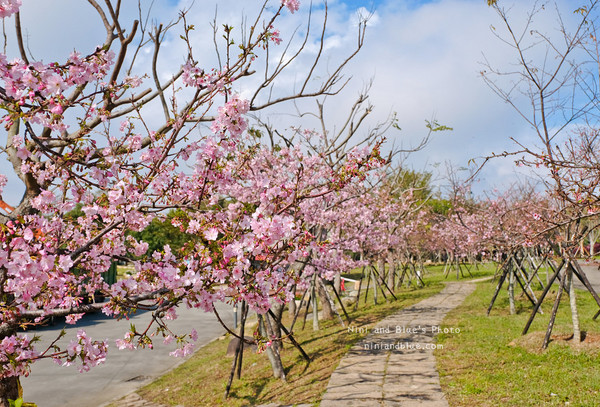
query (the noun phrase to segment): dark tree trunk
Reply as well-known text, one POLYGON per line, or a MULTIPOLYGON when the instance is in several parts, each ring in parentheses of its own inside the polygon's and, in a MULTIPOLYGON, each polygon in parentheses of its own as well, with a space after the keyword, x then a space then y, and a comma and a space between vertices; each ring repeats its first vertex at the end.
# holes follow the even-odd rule
MULTIPOLYGON (((274 334, 276 338, 281 338, 282 334, 280 325, 284 310, 284 305, 279 303, 273 303, 271 306, 271 310, 274 317, 266 316, 267 322, 271 322, 269 325, 268 330, 273 330, 272 334, 274 334)), ((281 346, 281 341, 277 341, 277 346, 281 346)))
MULTIPOLYGON (((9 400, 16 400, 22 397, 22 390, 20 385, 19 376, 14 376, 12 377, 8 377, 0 380, 0 407, 9 407, 10 405, 9 400)), ((0 340, 1 340, 15 333, 16 331, 12 330, 0 336, 0 340)), ((12 299, 12 296, 3 295, 0 300, 5 301, 12 299)))
POLYGON ((336 291, 339 293, 341 292, 341 272, 337 272, 339 273, 336 273, 334 279, 334 283, 333 285, 336 291))
MULTIPOLYGON (((285 371, 281 359, 279 349, 279 345, 276 340, 272 345, 266 348, 266 352, 269 360, 271 364, 274 377, 279 379, 286 380, 285 371)), ((258 318, 259 326, 261 333, 264 337, 271 337, 273 332, 271 330, 267 321, 264 320, 269 317, 258 314, 258 318)))
POLYGON ((395 275, 396 267, 395 262, 393 258, 390 253, 387 258, 389 266, 388 270, 388 274, 387 276, 388 282, 387 284, 390 289, 393 290, 395 289, 395 275))
POLYGON ((332 306, 329 300, 328 296, 325 292, 324 284, 319 281, 314 281, 317 286, 317 292, 320 300, 322 311, 322 319, 325 320, 333 319, 335 316, 332 306))
POLYGON ((14 400, 20 398, 19 391, 19 381, 18 377, 7 377, 9 378, 0 379, 0 407, 9 407, 10 405, 8 399, 14 400))

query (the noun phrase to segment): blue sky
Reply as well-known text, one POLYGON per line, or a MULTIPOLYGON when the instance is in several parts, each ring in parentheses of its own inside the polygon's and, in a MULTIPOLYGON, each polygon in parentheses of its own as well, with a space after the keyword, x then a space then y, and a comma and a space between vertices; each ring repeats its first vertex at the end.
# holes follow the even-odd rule
MULTIPOLYGON (((377 2, 365 47, 357 59, 354 76, 357 81, 374 78, 371 98, 380 117, 391 111, 397 112, 401 131, 388 137, 397 144, 414 145, 425 133, 425 120, 434 119, 453 128, 453 131, 436 135, 426 149, 408 157, 405 164, 417 170, 431 171, 440 183, 444 182, 444 172, 447 167, 473 167, 473 160, 481 163, 486 156, 519 149, 511 137, 529 146, 536 143, 533 131, 514 109, 500 99, 485 83, 480 73, 485 67, 481 64, 486 58, 498 69, 514 70, 516 54, 495 36, 491 27, 497 27, 496 33, 503 33, 500 19, 484 0, 439 0, 433 1, 389 0, 377 2)), ((519 177, 536 181, 537 175, 528 173, 515 165, 514 158, 491 160, 482 170, 474 189, 479 192, 497 187, 501 189, 508 187, 519 177)), ((534 1, 503 1, 502 5, 512 9, 512 17, 516 27, 520 27, 523 18, 533 5, 534 1)), ((556 32, 556 16, 554 8, 548 7, 546 11, 535 19, 536 28, 543 32, 556 32)), ((573 17, 572 2, 559 0, 558 5, 567 26, 573 17)), ((354 7, 364 7, 367 2, 354 0, 343 2, 354 7)), ((527 115, 530 111, 527 100, 516 99, 527 115)))
MULTIPOLYGON (((514 110, 500 100, 485 84, 480 75, 483 54, 499 67, 508 67, 515 55, 492 34, 490 25, 500 26, 498 17, 484 0, 444 0, 426 1, 404 0, 329 0, 330 30, 325 58, 334 62, 356 43, 354 21, 361 8, 375 10, 369 24, 364 48, 348 67, 347 74, 353 78, 350 85, 338 99, 331 113, 331 120, 342 119, 345 111, 362 88, 372 80, 370 95, 374 109, 372 123, 386 119, 391 112, 396 112, 401 131, 388 133, 388 143, 406 146, 414 145, 426 134, 425 121, 434 119, 455 129, 451 132, 436 135, 425 150, 410 156, 405 164, 417 170, 432 171, 441 184, 446 166, 467 167, 472 159, 504 151, 514 151, 516 147, 511 137, 527 143, 532 143, 532 131, 514 110)), ((27 0, 22 16, 33 53, 47 61, 61 59, 73 50, 93 47, 104 40, 103 28, 85 18, 70 18, 74 15, 84 16, 89 5, 78 0, 63 0, 70 13, 65 13, 60 7, 48 5, 47 0, 27 0)), ((247 0, 242 3, 238 0, 196 0, 189 17, 198 28, 207 28, 217 4, 221 18, 238 18, 242 11, 251 14, 262 0, 247 0)), ((480 190, 506 186, 512 182, 518 169, 513 160, 492 160, 481 173, 480 190)), ((301 10, 294 14, 285 13, 277 24, 283 38, 305 22, 309 1, 301 0, 301 10)), ((192 0, 155 2, 157 18, 168 19, 177 15, 177 6, 191 4, 192 0)), ((178 65, 181 61, 182 52, 174 42, 163 50, 165 60, 178 65)), ((533 0, 506 2, 514 5, 514 13, 518 16, 531 7, 533 0)), ((571 2, 559 1, 567 20, 571 14, 571 2)), ((299 68, 298 73, 291 72, 285 79, 292 87, 303 69, 299 68)), ((197 47, 211 46, 211 42, 200 36, 197 47)), ((555 15, 546 18, 550 25, 555 23, 555 15)), ((15 55, 9 48, 9 58, 15 55)), ((8 188, 18 188, 14 183, 8 188)))
POLYGON ((373 7, 378 8, 376 7, 384 1, 380 0, 344 0, 346 1, 342 1, 350 7, 358 8, 359 7, 364 7, 368 9, 370 9, 373 7))

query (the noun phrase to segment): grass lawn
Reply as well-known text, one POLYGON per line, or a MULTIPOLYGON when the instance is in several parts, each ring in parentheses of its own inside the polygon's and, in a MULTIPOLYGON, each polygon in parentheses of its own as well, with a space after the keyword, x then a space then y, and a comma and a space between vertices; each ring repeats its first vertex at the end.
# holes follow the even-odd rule
MULTIPOLYGON (((166 405, 205 406, 250 406, 265 403, 318 403, 327 385, 330 376, 337 366, 341 358, 352 345, 365 335, 355 332, 350 333, 336 321, 320 321, 321 330, 314 332, 310 316, 303 331, 301 319, 296 323, 294 335, 306 352, 311 356, 312 360, 308 368, 298 352, 289 342, 285 342, 282 354, 282 361, 287 370, 287 382, 272 379, 271 367, 265 354, 257 354, 250 351, 244 352, 242 378, 233 382, 229 398, 225 401, 224 394, 233 359, 225 356, 229 338, 215 341, 202 348, 188 361, 138 392, 144 399, 166 405)), ((370 298, 365 306, 362 296, 358 310, 350 313, 353 327, 370 327, 386 316, 438 292, 442 289, 444 280, 440 267, 434 267, 425 276, 426 286, 418 289, 404 288, 397 293, 398 301, 384 302, 380 293, 379 305, 375 306, 370 298)), ((472 270, 474 277, 488 275, 493 268, 488 267, 480 270, 472 270)))
POLYGON ((537 316, 527 336, 522 337, 521 332, 531 312, 531 305, 524 299, 517 302, 517 315, 510 315, 506 288, 502 290, 488 318, 486 311, 496 286, 495 282, 478 283, 478 289, 460 306, 445 318, 442 325, 461 329, 460 334, 439 335, 438 342, 444 346, 435 353, 441 378, 442 388, 451 406, 566 406, 600 406, 600 343, 598 334, 600 330, 600 321, 591 321, 598 307, 588 292, 578 291, 578 301, 581 329, 587 332, 587 340, 594 339, 576 348, 571 348, 565 340, 572 332, 568 296, 564 292, 553 332, 556 336, 546 351, 540 351, 556 291, 550 293, 542 307, 545 314, 537 316))

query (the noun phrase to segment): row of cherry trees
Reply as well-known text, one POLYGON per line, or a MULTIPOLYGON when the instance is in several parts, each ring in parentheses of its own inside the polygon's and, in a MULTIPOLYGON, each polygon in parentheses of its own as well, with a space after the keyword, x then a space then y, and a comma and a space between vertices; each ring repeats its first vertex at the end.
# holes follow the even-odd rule
MULTIPOLYGON (((139 309, 153 312, 149 326, 129 329, 117 343, 117 348, 149 347, 158 338, 179 343, 175 356, 190 354, 197 332, 171 332, 168 323, 181 305, 212 312, 215 301, 241 302, 261 314, 293 298, 295 287, 306 288, 315 277, 326 279, 362 264, 352 253, 384 254, 399 244, 398 225, 412 204, 408 196, 399 199, 383 187, 387 162, 380 154, 385 124, 354 142, 360 128, 354 124, 337 133, 295 127, 288 135, 259 118, 258 113, 295 100, 334 95, 346 84, 341 70, 363 45, 365 22, 359 22, 357 48, 328 75, 316 77, 322 53, 313 54, 301 88, 285 93, 286 86, 277 87, 282 72, 305 55, 306 43, 313 41, 322 48, 326 38, 326 17, 321 37, 312 38, 310 22, 304 39, 278 47, 283 38, 276 26, 283 13, 297 13, 300 2, 293 0, 266 3, 258 10, 255 21, 236 36, 232 26, 213 23, 218 66, 204 67, 194 54, 193 27, 185 10, 173 24, 149 28, 147 20, 126 20, 121 1, 87 1, 107 31, 104 43, 86 52, 73 52, 66 60, 46 63, 32 59, 23 40, 19 0, 0 3, 0 15, 15 26, 14 44, 19 57, 0 56, 0 97, 6 146, 2 152, 15 176, 0 176, 0 189, 18 178, 25 189, 21 200, 1 216, 0 279, 0 405, 19 397, 18 376, 28 375, 35 361, 45 358, 86 371, 103 361, 110 344, 91 338, 81 329, 65 348, 54 342, 48 349, 39 349, 30 334, 18 333, 19 327, 41 324, 49 316, 64 316, 73 325, 87 312, 99 311, 119 319, 139 309), (139 236, 154 220, 166 217, 186 237, 181 249, 166 246, 151 250, 139 236), (162 42, 175 39, 167 31, 176 31, 187 50, 183 64, 167 75, 159 72, 162 42), (101 276, 116 260, 133 264, 134 274, 109 286, 101 276), (147 49, 155 55, 150 66, 137 63, 136 56, 147 49), (104 303, 87 303, 90 294, 101 292, 108 300, 104 303), (271 56, 278 52, 279 63, 273 68, 271 56), (264 75, 257 84, 255 71, 264 75)), ((349 122, 367 116, 371 110, 362 94, 349 112, 349 122)), ((317 103, 322 116, 324 100, 317 103)))
POLYGON ((376 126, 376 131, 362 133, 359 125, 372 110, 362 94, 348 112, 348 125, 334 131, 327 127, 324 106, 328 97, 339 93, 346 83, 341 71, 363 45, 366 22, 359 22, 357 47, 328 76, 319 76, 327 22, 315 40, 308 25, 305 38, 281 46, 283 35, 276 27, 283 14, 299 11, 298 0, 266 2, 239 35, 231 26, 213 23, 217 66, 204 66, 194 53, 194 29, 185 10, 173 24, 150 27, 144 19, 126 20, 120 0, 87 0, 106 30, 106 40, 95 49, 71 54, 66 60, 48 63, 34 60, 26 49, 21 28, 20 0, 1 2, 0 16, 13 23, 16 58, 0 54, 0 105, 7 143, 3 151, 14 177, 0 176, 0 189, 17 177, 25 188, 22 199, 1 218, 0 275, 0 405, 18 397, 18 377, 29 373, 35 360, 51 358, 61 365, 76 364, 82 372, 104 361, 109 344, 89 337, 82 329, 64 349, 55 344, 39 350, 30 334, 17 333, 19 327, 40 324, 49 316, 65 316, 68 323, 76 323, 86 312, 100 311, 120 319, 139 309, 152 311, 153 318, 149 326, 125 332, 117 348, 149 347, 153 340, 177 341, 176 357, 191 353, 196 332, 172 332, 167 324, 181 305, 212 312, 215 301, 243 302, 261 315, 292 299, 296 288, 307 288, 316 278, 330 280, 340 272, 369 263, 407 261, 443 253, 454 258, 490 258, 522 246, 534 246, 580 241, 583 228, 564 236, 564 231, 598 212, 595 181, 597 133, 579 130, 564 149, 553 146, 541 153, 525 150, 532 157, 521 162, 548 167, 558 189, 552 195, 517 189, 474 202, 462 186, 452 193, 450 209, 439 210, 420 186, 398 187, 398 175, 380 155, 384 133, 394 122, 376 126), (316 98, 319 130, 300 128, 280 129, 260 118, 285 103, 316 98), (155 220, 168 219, 187 238, 181 248, 162 247, 150 250, 139 236, 155 220), (187 51, 180 66, 166 75, 159 71, 162 45, 165 40, 183 42, 187 51), (133 264, 134 274, 109 287, 100 276, 117 260, 133 264), (305 78, 290 92, 281 74, 309 55, 305 78), (99 291, 109 300, 100 304, 87 304, 84 299, 99 291), (136 56, 147 49, 154 55, 150 65, 144 65, 136 56), (305 52, 311 40, 321 52, 305 52))

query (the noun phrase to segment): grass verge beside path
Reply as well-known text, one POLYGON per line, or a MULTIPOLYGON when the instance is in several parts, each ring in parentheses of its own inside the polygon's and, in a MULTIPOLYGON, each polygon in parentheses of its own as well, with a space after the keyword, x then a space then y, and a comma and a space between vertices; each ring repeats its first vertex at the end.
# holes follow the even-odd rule
MULTIPOLYGON (((282 355, 282 361, 286 370, 287 382, 273 379, 270 364, 265 354, 257 354, 249 350, 244 353, 242 376, 241 380, 234 380, 228 400, 224 400, 223 396, 233 360, 225 356, 229 339, 216 341, 199 350, 190 360, 138 392, 144 399, 166 405, 205 406, 248 406, 272 402, 283 403, 314 403, 318 402, 327 385, 330 376, 342 357, 352 345, 365 335, 354 332, 350 333, 336 321, 320 321, 320 331, 312 331, 312 323, 309 316, 305 329, 301 331, 302 321, 297 321, 294 336, 312 360, 307 370, 304 361, 294 347, 286 341, 282 355)), ((370 299, 364 307, 362 300, 358 310, 351 315, 353 327, 369 327, 388 315, 440 291, 443 285, 438 282, 419 290, 405 291, 399 295, 399 301, 374 305, 370 299)))
POLYGON ((591 319, 598 307, 588 292, 578 292, 578 304, 582 331, 586 331, 588 340, 578 347, 572 349, 566 341, 558 339, 568 337, 572 330, 568 295, 563 295, 553 334, 554 339, 546 351, 540 351, 556 291, 548 296, 542 307, 545 314, 537 316, 528 334, 522 338, 521 333, 532 309, 526 299, 517 302, 517 315, 510 315, 506 289, 503 289, 488 318, 486 312, 496 286, 495 282, 478 283, 477 290, 443 320, 443 327, 460 329, 460 333, 449 333, 438 336, 438 341, 444 347, 435 351, 442 388, 451 406, 596 406, 600 405, 600 372, 598 368, 600 361, 600 323, 591 319))
MULTIPOLYGON (((282 354, 282 361, 287 370, 287 383, 273 379, 270 365, 265 354, 257 354, 250 351, 244 352, 242 376, 241 380, 235 379, 228 400, 223 399, 224 391, 233 360, 225 356, 229 338, 215 341, 202 348, 188 361, 169 373, 136 392, 147 400, 166 405, 205 406, 248 406, 271 403, 291 404, 296 403, 318 403, 326 387, 330 377, 342 357, 354 343, 366 335, 355 332, 350 332, 336 321, 320 321, 321 330, 314 332, 309 315, 304 331, 301 319, 297 320, 294 336, 313 360, 307 369, 304 361, 292 345, 286 342, 282 354)), ((380 293, 379 305, 375 306, 370 296, 365 306, 362 296, 358 311, 350 313, 353 327, 370 327, 385 317, 441 291, 444 280, 440 266, 425 274, 426 287, 417 289, 402 289, 397 293, 398 301, 384 302, 380 293)), ((493 273, 493 268, 488 267, 477 271, 472 270, 474 277, 479 277, 493 273)), ((288 326, 290 321, 284 321, 288 326)))

